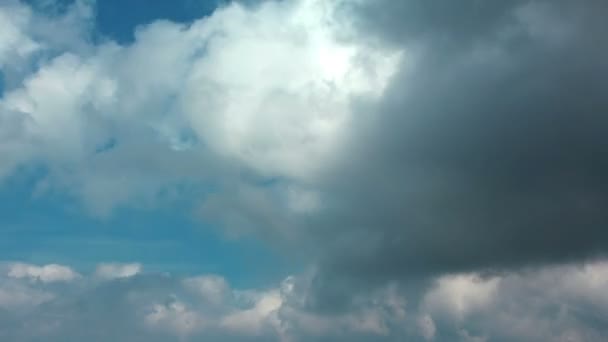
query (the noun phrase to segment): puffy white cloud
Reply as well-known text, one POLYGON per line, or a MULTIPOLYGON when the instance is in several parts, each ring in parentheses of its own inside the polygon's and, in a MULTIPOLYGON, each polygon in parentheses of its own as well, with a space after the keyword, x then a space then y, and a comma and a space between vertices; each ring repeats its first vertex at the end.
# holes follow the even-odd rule
POLYGON ((32 15, 29 8, 20 6, 12 5, 14 6, 0 8, 0 41, 0 68, 4 68, 7 63, 10 63, 14 59, 24 58, 38 49, 39 45, 28 36, 24 29, 29 24, 32 15))
POLYGON ((153 330, 166 330, 183 338, 203 329, 207 323, 204 317, 195 311, 191 310, 183 303, 179 301, 173 301, 166 304, 154 304, 147 315, 145 317, 146 324, 153 330))
POLYGON ((138 274, 142 271, 142 265, 138 263, 127 263, 123 264, 119 263, 103 263, 98 265, 95 272, 95 276, 104 279, 114 279, 127 278, 132 277, 138 274))
MULTIPOLYGON (((441 341, 457 337, 465 341, 507 340, 530 341, 544 340, 567 341, 595 341, 606 332, 604 326, 606 319, 602 313, 608 308, 605 292, 608 282, 607 261, 597 261, 581 265, 571 265, 551 266, 491 276, 482 276, 475 274, 465 274, 445 276, 440 277, 431 288, 427 290, 419 310, 429 319, 434 321, 434 330, 441 341)), ((419 328, 424 336, 426 327, 420 323, 419 328)))
POLYGON ((438 279, 434 288, 425 296, 424 303, 428 310, 433 311, 438 311, 439 314, 447 314, 457 319, 464 319, 470 313, 477 310, 481 310, 490 305, 498 289, 500 278, 495 277, 486 279, 474 274, 465 274, 463 275, 443 276, 438 279))
POLYGON ((51 15, 34 10, 19 0, 5 0, 0 5, 0 54, 0 68, 3 74, 6 88, 18 87, 20 82, 31 73, 35 66, 36 59, 49 57, 67 50, 83 53, 87 50, 89 31, 93 21, 93 11, 92 2, 87 0, 77 0, 68 6, 64 14, 51 15))
MULTIPOLYGON (((108 215, 114 206, 153 203, 162 190, 184 182, 203 184, 209 181, 222 183, 228 169, 235 176, 244 169, 261 176, 286 178, 292 183, 285 194, 293 211, 308 212, 318 206, 318 194, 300 187, 299 183, 308 182, 331 161, 352 118, 351 101, 353 97, 378 97, 397 67, 402 52, 386 50, 343 34, 350 23, 336 16, 339 0, 299 0, 286 2, 267 1, 251 8, 232 3, 189 25, 161 21, 139 28, 131 45, 121 46, 109 41, 94 46, 82 37, 85 48, 62 45, 45 36, 35 36, 44 51, 55 48, 58 52, 38 61, 40 67, 16 81, 0 100, 0 121, 13 125, 0 139, 7 140, 2 165, 6 175, 16 166, 39 162, 49 168, 51 174, 39 187, 40 191, 57 189, 64 190, 82 199, 91 211, 100 215, 108 215)), ((15 44, 27 45, 33 22, 16 19, 3 44, 15 51, 15 44)), ((2 6, 3 13, 27 17, 33 11, 25 5, 2 6)), ((80 1, 65 16, 81 17, 84 24, 90 15, 80 1)))
POLYGON ((69 267, 56 264, 52 264, 41 266, 23 263, 13 263, 8 266, 8 271, 7 276, 11 278, 21 279, 23 278, 40 281, 44 283, 61 282, 69 282, 79 277, 79 274, 69 267))
POLYGON ((252 12, 237 6, 230 6, 218 11, 207 20, 192 28, 209 37, 204 57, 194 63, 180 104, 201 138, 221 154, 239 161, 265 175, 307 178, 319 168, 336 146, 340 132, 346 128, 351 115, 348 101, 352 95, 379 94, 396 67, 398 55, 374 49, 354 41, 339 41, 336 33, 345 24, 336 20, 334 13, 336 1, 305 0, 285 2, 265 2, 252 12))
POLYGON ((283 300, 278 290, 274 290, 261 293, 256 295, 252 307, 234 311, 222 318, 220 322, 220 326, 231 331, 247 335, 260 335, 265 327, 269 328, 273 328, 279 331, 280 327, 280 323, 277 315, 278 311, 281 307, 283 300))
POLYGON ((226 297, 230 295, 231 290, 229 285, 224 278, 216 275, 206 275, 184 279, 184 285, 199 296, 208 303, 215 304, 219 304, 226 300, 226 297))

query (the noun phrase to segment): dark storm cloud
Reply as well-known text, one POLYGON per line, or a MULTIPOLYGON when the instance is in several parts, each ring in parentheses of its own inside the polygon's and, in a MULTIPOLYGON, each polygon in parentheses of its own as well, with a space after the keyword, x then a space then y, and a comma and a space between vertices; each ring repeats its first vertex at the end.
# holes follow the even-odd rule
POLYGON ((420 0, 399 1, 382 0, 371 2, 362 2, 343 7, 343 14, 354 15, 355 21, 359 28, 375 35, 382 40, 396 44, 410 43, 417 41, 424 41, 424 43, 451 42, 456 46, 463 46, 494 32, 494 30, 512 22, 511 11, 526 2, 520 0, 501 2, 468 1, 458 2, 440 0, 430 3, 420 0))
POLYGON ((332 283, 370 282, 446 272, 511 268, 584 259, 604 255, 608 248, 608 116, 607 75, 608 45, 606 41, 608 5, 599 1, 563 2, 465 2, 379 1, 355 9, 360 29, 374 39, 405 48, 404 64, 380 104, 359 106, 359 110, 372 113, 358 122, 352 141, 343 153, 343 160, 325 180, 326 211, 308 225, 315 245, 321 239, 323 260, 319 277, 329 278, 321 282, 331 292, 332 283))

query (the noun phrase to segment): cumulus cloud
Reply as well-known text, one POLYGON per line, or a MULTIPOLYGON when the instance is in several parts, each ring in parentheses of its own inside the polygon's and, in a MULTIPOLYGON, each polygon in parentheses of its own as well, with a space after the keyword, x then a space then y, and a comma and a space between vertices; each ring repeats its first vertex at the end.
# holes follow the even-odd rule
POLYGON ((40 281, 44 283, 61 282, 69 282, 79 277, 80 275, 70 268, 62 265, 52 264, 41 266, 23 263, 13 263, 8 266, 9 270, 7 275, 11 278, 21 279, 23 278, 40 281))
MULTIPOLYGON (((302 310, 291 304, 297 302, 292 284, 295 278, 289 278, 274 287, 261 289, 235 289, 222 277, 215 275, 205 275, 183 278, 169 275, 139 274, 128 277, 106 279, 102 282, 98 282, 99 271, 89 275, 85 274, 64 287, 57 287, 45 282, 32 282, 25 278, 9 275, 0 278, 0 307, 8 310, 1 311, 0 336, 9 337, 13 340, 43 339, 52 341, 79 338, 100 341, 110 338, 120 341, 145 339, 162 340, 177 338, 186 341, 210 338, 239 341, 298 341, 305 337, 299 336, 307 329, 311 329, 311 337, 321 337, 334 332, 346 337, 350 332, 366 331, 370 334, 387 335, 386 328, 378 328, 382 323, 372 302, 360 312, 354 312, 352 316, 328 317, 313 317, 313 313, 298 313, 302 310), (324 327, 320 330, 313 326, 307 326, 306 320, 323 323, 324 327), (10 326, 8 322, 21 319, 22 324, 10 326)), ((51 265, 68 269, 68 266, 51 265)))
POLYGON ((118 263, 103 263, 98 265, 95 272, 95 276, 104 279, 116 279, 133 277, 142 271, 142 265, 138 263, 128 263, 124 264, 118 263))
POLYGON ((489 305, 494 297, 498 288, 500 279, 498 278, 484 279, 475 274, 467 275, 445 276, 438 279, 435 288, 425 296, 424 305, 433 311, 441 311, 455 318, 464 319, 471 311, 476 311, 489 305))
POLYGON ((601 340, 605 333, 606 318, 604 314, 606 304, 604 291, 606 284, 606 262, 594 262, 586 265, 573 265, 555 266, 485 277, 477 274, 465 274, 441 277, 425 294, 425 300, 420 308, 421 312, 426 312, 438 322, 437 334, 447 340, 459 336, 464 340, 509 341, 513 340, 524 341, 549 340, 554 341, 588 341, 601 340), (462 301, 468 291, 471 295, 466 303, 462 301), (472 289, 480 289, 480 292, 473 294, 472 289), (454 331, 451 336, 446 328, 454 331))
POLYGON ((0 14, 3 34, 0 41, 0 66, 4 67, 12 58, 23 58, 32 53, 38 49, 38 45, 23 32, 23 28, 29 20, 30 12, 25 8, 22 7, 16 10, 10 11, 4 9, 0 14))
POLYGON ((606 4, 595 0, 575 4, 564 1, 509 2, 504 4, 442 1, 435 5, 419 1, 359 1, 347 6, 362 35, 408 52, 380 101, 356 106, 361 115, 351 130, 338 162, 330 166, 317 187, 323 190, 323 209, 313 217, 295 221, 298 227, 306 227, 298 242, 309 241, 320 256, 324 291, 319 284, 319 296, 331 296, 343 281, 351 290, 364 289, 391 281, 415 282, 420 278, 455 272, 515 269, 527 266, 585 260, 606 254, 606 199, 605 159, 608 142, 605 138, 607 102, 600 89, 605 89, 606 71, 603 60, 608 52, 607 45, 594 39, 605 29, 606 4))
POLYGON ((166 330, 180 337, 184 338, 193 334, 194 333, 203 329, 207 323, 204 317, 196 312, 189 309, 187 307, 184 303, 178 301, 174 301, 167 304, 154 304, 150 310, 151 312, 145 316, 146 323, 150 328, 158 330, 166 330))
MULTIPOLYGON (((8 137, 12 152, 19 150, 20 154, 4 161, 8 174, 11 167, 42 161, 51 174, 38 188, 66 190, 84 201, 95 214, 108 215, 115 205, 130 204, 136 199, 151 202, 165 188, 185 183, 222 182, 224 172, 235 173, 247 170, 261 177, 292 179, 295 183, 309 181, 333 155, 345 127, 353 119, 349 100, 354 96, 380 97, 400 58, 400 51, 380 48, 339 36, 347 25, 334 17, 338 1, 301 0, 286 2, 267 1, 251 9, 232 3, 189 25, 161 21, 139 28, 131 45, 120 46, 110 41, 81 50, 70 49, 48 56, 43 53, 38 70, 24 76, 0 101, 1 119, 19 126, 19 135, 8 137)), ((291 208, 296 211, 307 211, 314 207, 314 193, 290 189, 291 208)), ((6 35, 28 37, 27 22, 6 35)), ((50 43, 44 37, 31 37, 32 41, 46 48, 50 43)), ((19 10, 31 12, 25 5, 14 4, 19 10)))
POLYGON ((310 275, 302 274, 286 278, 279 284, 266 288, 234 289, 226 279, 216 275, 205 275, 183 278, 166 274, 139 274, 129 278, 95 281, 95 274, 85 275, 61 288, 45 282, 32 282, 24 278, 0 277, 0 336, 15 341, 42 339, 52 341, 79 339, 102 341, 109 339, 120 341, 144 340, 159 341, 178 338, 183 341, 218 339, 229 341, 401 341, 405 339, 415 341, 598 341, 605 335, 606 313, 608 302, 605 289, 608 285, 608 262, 596 261, 591 263, 544 267, 490 275, 467 273, 438 276, 419 290, 420 301, 406 299, 410 293, 395 285, 357 296, 356 304, 342 312, 319 312, 304 305, 310 293, 310 275))
POLYGON ((224 278, 216 275, 205 275, 207 276, 202 276, 184 279, 184 285, 199 296, 205 301, 211 304, 218 304, 225 300, 230 293, 229 285, 224 278))
POLYGON ((220 325, 226 329, 248 335, 260 335, 265 327, 280 329, 280 323, 276 315, 283 302, 280 292, 276 290, 263 293, 257 294, 253 300, 253 307, 240 310, 229 314, 221 319, 220 325))

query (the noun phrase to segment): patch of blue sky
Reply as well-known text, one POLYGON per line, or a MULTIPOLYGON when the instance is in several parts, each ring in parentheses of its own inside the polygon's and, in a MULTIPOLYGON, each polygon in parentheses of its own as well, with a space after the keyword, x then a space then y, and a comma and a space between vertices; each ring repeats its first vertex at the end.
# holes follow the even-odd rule
MULTIPOLYGON (((166 20, 181 23, 189 23, 211 14, 217 8, 232 1, 225 0, 105 0, 84 0, 95 3, 95 24, 96 34, 113 40, 121 44, 127 44, 133 41, 137 27, 149 24, 157 20, 166 20)), ((24 2, 29 4, 35 8, 51 14, 61 14, 76 0, 25 0, 24 2)), ((259 2, 259 0, 235 0, 244 5, 249 6, 259 2)))
POLYGON ((35 182, 46 174, 43 168, 22 171, 0 185, 0 260, 15 260, 39 264, 60 263, 70 265, 82 272, 91 272, 99 262, 141 262, 147 271, 189 275, 213 273, 222 275, 235 285, 244 287, 259 286, 282 279, 294 265, 277 254, 262 242, 249 238, 227 239, 221 232, 193 217, 192 206, 185 205, 186 199, 153 210, 119 209, 108 219, 96 218, 79 209, 72 200, 61 194, 48 194, 38 197, 32 195, 35 182))
MULTIPOLYGON (((136 27, 151 23, 156 20, 167 20, 176 22, 187 23, 210 14, 223 1, 217 0, 173 0, 169 1, 163 0, 156 1, 146 0, 97 0, 95 4, 95 25, 97 33, 122 44, 133 42, 136 27)), ((27 0, 25 1, 37 9, 52 14, 59 14, 72 4, 74 0, 27 0)))
POLYGON ((148 24, 156 20, 168 20, 176 22, 190 22, 210 14, 218 6, 218 0, 185 0, 163 1, 135 0, 104 0, 97 2, 97 10, 96 14, 97 28, 102 34, 115 40, 121 43, 127 43, 133 40, 136 27, 148 24))

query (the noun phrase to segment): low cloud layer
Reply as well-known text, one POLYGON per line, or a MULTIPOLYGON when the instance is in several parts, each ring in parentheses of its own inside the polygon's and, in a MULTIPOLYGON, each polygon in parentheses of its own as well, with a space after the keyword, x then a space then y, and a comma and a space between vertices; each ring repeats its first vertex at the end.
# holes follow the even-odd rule
MULTIPOLYGON (((491 275, 468 273, 447 275, 435 278, 419 294, 422 300, 417 304, 409 300, 397 283, 357 297, 357 305, 347 312, 323 314, 307 311, 300 306, 309 294, 310 277, 307 273, 289 277, 276 286, 260 289, 234 289, 222 276, 206 275, 187 277, 146 273, 115 279, 101 279, 93 274, 73 279, 58 286, 44 281, 12 277, 10 270, 17 264, 7 264, 0 279, 0 338, 15 341, 70 341, 82 339, 93 341, 144 341, 220 339, 227 341, 401 341, 405 339, 415 341, 598 341, 606 337, 603 327, 607 322, 608 298, 604 292, 608 282, 608 263, 596 262, 583 265, 562 266, 491 275)), ((42 269, 50 266, 19 265, 42 269)))

